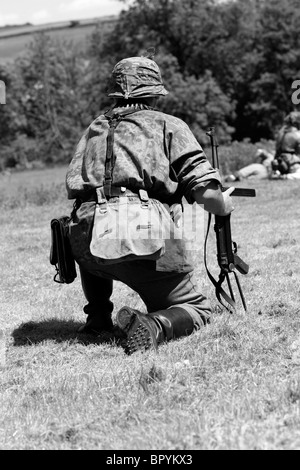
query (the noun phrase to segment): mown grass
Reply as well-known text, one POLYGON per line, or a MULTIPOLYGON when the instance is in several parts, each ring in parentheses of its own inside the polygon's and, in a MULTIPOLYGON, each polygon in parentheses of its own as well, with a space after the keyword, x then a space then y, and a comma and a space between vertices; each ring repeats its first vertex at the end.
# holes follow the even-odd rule
MULTIPOLYGON (((5 348, 2 352, 0 419, 0 449, 44 449, 167 450, 300 449, 300 367, 299 238, 300 210, 297 202, 299 191, 298 182, 268 181, 242 184, 257 188, 257 198, 237 198, 232 219, 232 231, 241 258, 250 264, 249 275, 240 277, 249 311, 244 312, 239 299, 237 312, 231 316, 217 304, 212 286, 206 277, 201 251, 196 262, 196 273, 200 289, 211 298, 214 313, 211 324, 193 335, 161 346, 157 352, 139 353, 129 357, 114 343, 105 344, 98 339, 76 336, 76 329, 85 319, 82 309, 85 302, 78 277, 72 285, 60 285, 53 282, 54 269, 49 263, 50 233, 49 225, 51 218, 69 212, 72 202, 66 200, 64 185, 65 168, 15 174, 1 180, 1 322, 0 326, 5 334, 5 348)), ((143 309, 143 304, 136 294, 123 285, 116 283, 113 298, 116 312, 123 304, 143 309)), ((214 275, 218 275, 213 229, 209 237, 209 266, 214 275)))

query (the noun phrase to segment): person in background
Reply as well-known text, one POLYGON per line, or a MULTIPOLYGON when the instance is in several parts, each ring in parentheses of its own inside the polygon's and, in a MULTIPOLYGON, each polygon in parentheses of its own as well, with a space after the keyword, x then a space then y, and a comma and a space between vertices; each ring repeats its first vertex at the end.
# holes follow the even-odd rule
POLYGON ((274 154, 264 149, 258 149, 255 156, 255 160, 259 159, 260 161, 248 165, 229 175, 225 176, 225 181, 230 182, 238 181, 249 178, 260 179, 282 179, 293 180, 300 179, 300 112, 294 111, 287 115, 284 119, 283 125, 276 136, 276 146, 274 154))
POLYGON ((276 150, 274 159, 272 163, 273 174, 271 179, 279 179, 296 180, 300 179, 300 112, 294 111, 286 116, 282 127, 279 131, 276 141, 276 150))
POLYGON ((114 66, 110 81, 108 95, 113 101, 111 109, 93 121, 81 138, 67 171, 66 184, 69 199, 76 199, 70 227, 70 239, 73 255, 79 266, 82 286, 87 302, 83 310, 87 316, 86 323, 80 328, 80 332, 99 335, 106 332, 116 336, 121 331, 123 338, 120 343, 127 354, 156 347, 163 342, 189 335, 209 322, 211 314, 210 301, 198 290, 193 266, 188 260, 184 240, 167 240, 166 252, 157 260, 139 258, 130 260, 122 259, 111 264, 92 254, 90 248, 97 195, 100 191, 107 203, 118 203, 122 197, 127 197, 130 202, 142 193, 148 198, 166 204, 170 207, 174 204, 181 208, 183 196, 191 204, 195 202, 203 206, 206 211, 223 216, 231 213, 233 209, 231 194, 233 187, 222 193, 220 187, 220 176, 218 171, 211 166, 203 150, 187 125, 179 118, 157 110, 157 99, 168 94, 164 86, 159 68, 153 57, 137 56, 123 59, 114 66), (114 280, 124 283, 139 294, 145 305, 145 313, 125 305, 118 311, 113 322, 113 304, 111 298, 114 280), (106 179, 108 156, 112 172, 106 179), (113 132, 113 140, 107 138, 113 132), (112 116, 114 125, 110 126, 112 116))
POLYGON ((244 167, 237 171, 232 174, 225 176, 225 181, 228 182, 240 181, 244 179, 256 179, 261 180, 270 178, 272 171, 272 162, 274 158, 274 154, 264 149, 258 149, 255 155, 255 162, 244 167))

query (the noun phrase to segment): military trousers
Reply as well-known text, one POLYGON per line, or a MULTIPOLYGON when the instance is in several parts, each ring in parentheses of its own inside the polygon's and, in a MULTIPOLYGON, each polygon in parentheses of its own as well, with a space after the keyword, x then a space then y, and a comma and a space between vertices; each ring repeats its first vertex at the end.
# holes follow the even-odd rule
POLYGON ((235 173, 235 177, 236 176, 240 179, 252 178, 259 179, 268 179, 269 173, 268 168, 262 164, 258 163, 252 163, 242 168, 235 173))
POLYGON ((211 308, 209 300, 197 290, 193 271, 188 273, 168 272, 161 272, 156 270, 156 265, 155 261, 143 260, 134 260, 110 265, 102 266, 89 264, 84 266, 80 266, 81 281, 84 293, 88 303, 84 308, 85 314, 101 316, 103 320, 112 314, 114 306, 110 299, 113 291, 113 281, 119 281, 125 284, 137 293, 145 304, 146 310, 149 313, 168 308, 172 306, 178 306, 184 309, 189 313, 193 320, 194 326, 194 330, 198 330, 202 326, 209 322, 211 312, 211 308))

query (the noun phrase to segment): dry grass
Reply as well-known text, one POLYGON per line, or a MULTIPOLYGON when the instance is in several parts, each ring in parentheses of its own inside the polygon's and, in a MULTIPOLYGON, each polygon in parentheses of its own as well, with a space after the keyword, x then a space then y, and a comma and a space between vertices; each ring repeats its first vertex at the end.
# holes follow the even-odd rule
MULTIPOLYGON (((249 275, 240 277, 249 311, 244 313, 240 304, 236 314, 230 315, 217 305, 212 287, 206 277, 200 252, 196 267, 200 288, 211 297, 214 310, 212 324, 193 335, 161 346, 157 352, 141 353, 128 357, 115 345, 76 336, 76 328, 85 319, 82 310, 84 301, 79 278, 72 285, 59 285, 52 282, 53 268, 49 263, 50 232, 49 223, 51 218, 68 212, 70 204, 63 196, 64 169, 39 174, 33 184, 35 173, 18 174, 2 181, 1 242, 1 327, 5 334, 5 349, 2 353, 0 420, 0 449, 54 449, 159 450, 300 449, 300 367, 299 238, 300 210, 296 200, 299 190, 297 182, 251 182, 257 188, 257 197, 236 199, 236 209, 232 217, 233 239, 239 242, 239 256, 251 265, 249 275), (19 192, 10 192, 18 179, 19 192), (53 182, 57 190, 55 198, 52 194, 53 182)), ((125 286, 116 282, 113 298, 116 310, 124 304, 142 308, 142 301, 125 286)), ((213 230, 209 240, 209 266, 216 276, 215 243, 213 230)))

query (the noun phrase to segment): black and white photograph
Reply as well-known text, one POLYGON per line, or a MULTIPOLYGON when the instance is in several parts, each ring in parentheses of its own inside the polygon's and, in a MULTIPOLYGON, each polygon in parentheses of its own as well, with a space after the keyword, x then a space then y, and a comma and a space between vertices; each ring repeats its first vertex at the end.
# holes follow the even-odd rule
POLYGON ((1 1, 0 13, 0 451, 55 451, 96 450, 99 466, 124 466, 142 469, 165 465, 189 465, 198 469, 202 461, 200 451, 225 451, 300 450, 300 207, 297 203, 300 191, 300 0, 40 0, 1 1))

